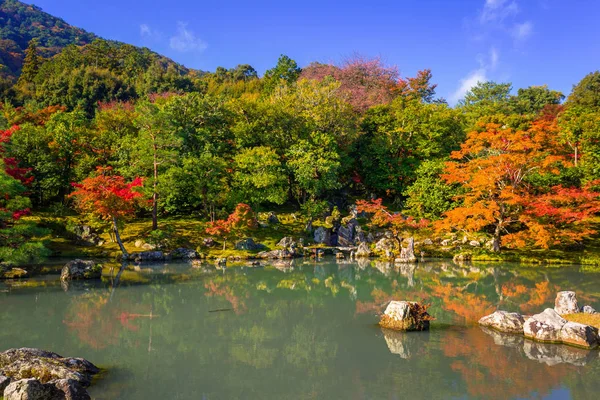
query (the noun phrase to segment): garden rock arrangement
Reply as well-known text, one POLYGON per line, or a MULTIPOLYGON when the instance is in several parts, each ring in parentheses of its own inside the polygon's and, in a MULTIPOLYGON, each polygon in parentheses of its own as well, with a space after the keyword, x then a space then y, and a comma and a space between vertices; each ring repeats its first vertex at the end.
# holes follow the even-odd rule
POLYGON ((429 330, 430 322, 433 318, 427 313, 427 307, 416 302, 404 301, 391 301, 388 305, 380 320, 379 325, 384 328, 401 331, 422 331, 429 330))
POLYGON ((97 264, 93 261, 89 260, 83 260, 77 259, 67 263, 63 268, 61 272, 61 281, 81 280, 88 279, 100 279, 102 272, 102 266, 97 264))
POLYGON ((597 328, 587 325, 568 321, 560 315, 575 314, 584 310, 589 313, 593 313, 593 308, 587 306, 580 309, 574 292, 567 291, 557 293, 554 309, 549 308, 538 314, 526 318, 517 313, 510 313, 503 311, 498 311, 480 319, 479 324, 485 327, 491 328, 501 332, 522 334, 527 338, 535 341, 549 343, 560 343, 587 348, 594 348, 600 345, 600 336, 597 328))
POLYGON ((25 278, 29 277, 29 273, 27 270, 20 268, 12 268, 4 267, 0 264, 0 279, 18 279, 25 278))
POLYGON ((97 367, 88 361, 80 358, 65 358, 55 353, 31 348, 22 348, 18 349, 11 349, 0 353, 0 386, 5 400, 57 400, 61 399, 78 400, 84 400, 91 399, 86 390, 91 383, 92 377, 100 371, 97 367))

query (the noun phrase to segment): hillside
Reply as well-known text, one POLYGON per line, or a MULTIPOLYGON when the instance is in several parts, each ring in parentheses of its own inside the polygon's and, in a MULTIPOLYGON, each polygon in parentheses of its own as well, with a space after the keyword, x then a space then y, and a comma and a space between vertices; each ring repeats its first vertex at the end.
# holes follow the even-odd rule
POLYGON ((97 36, 82 29, 70 25, 63 20, 47 13, 35 5, 30 5, 14 0, 0 0, 0 62, 4 67, 4 74, 14 77, 18 75, 22 66, 29 40, 38 39, 40 55, 46 58, 50 57, 58 53, 69 44, 84 45, 92 42, 97 36))

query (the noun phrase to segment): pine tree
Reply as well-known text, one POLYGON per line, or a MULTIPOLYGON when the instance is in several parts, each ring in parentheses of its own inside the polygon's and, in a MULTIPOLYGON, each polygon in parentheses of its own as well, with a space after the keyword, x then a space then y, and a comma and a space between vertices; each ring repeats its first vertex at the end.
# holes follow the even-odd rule
POLYGON ((42 62, 42 58, 39 53, 37 39, 32 39, 29 43, 20 77, 19 76, 18 85, 25 94, 35 91, 35 86, 34 81, 39 71, 42 62))

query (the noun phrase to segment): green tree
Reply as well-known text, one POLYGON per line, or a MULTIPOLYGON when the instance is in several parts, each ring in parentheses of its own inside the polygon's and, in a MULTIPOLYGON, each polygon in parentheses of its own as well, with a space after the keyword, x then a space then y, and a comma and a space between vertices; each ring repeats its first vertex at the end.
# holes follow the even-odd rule
POLYGON ((171 115, 165 111, 165 101, 158 101, 154 103, 147 101, 143 101, 137 104, 137 117, 134 122, 139 131, 139 135, 135 143, 130 143, 134 160, 133 169, 144 176, 151 177, 152 225, 153 230, 158 229, 158 217, 159 199, 163 190, 168 190, 168 183, 160 181, 161 174, 167 170, 175 163, 181 143, 181 138, 176 135, 171 123, 171 115))
POLYGON ((291 84, 297 81, 302 71, 301 69, 294 60, 287 56, 282 54, 279 58, 275 67, 266 71, 263 78, 264 84, 264 92, 268 94, 272 93, 276 88, 282 85, 291 84))
POLYGON ((572 92, 569 96, 567 102, 572 105, 580 106, 595 109, 600 108, 600 71, 596 71, 585 76, 578 84, 574 86, 572 92))
POLYGON ((247 202, 255 207, 266 202, 278 204, 283 204, 287 198, 287 179, 278 155, 271 147, 255 147, 241 150, 234 158, 234 163, 233 188, 241 202, 247 202))

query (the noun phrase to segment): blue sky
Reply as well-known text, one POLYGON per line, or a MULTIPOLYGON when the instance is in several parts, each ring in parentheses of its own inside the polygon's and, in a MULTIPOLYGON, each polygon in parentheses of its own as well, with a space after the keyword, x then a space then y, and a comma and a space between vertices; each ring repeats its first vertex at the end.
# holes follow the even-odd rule
POLYGON ((545 84, 568 95, 573 85, 589 72, 600 69, 600 3, 596 0, 465 0, 325 1, 306 0, 299 2, 271 1, 208 1, 186 0, 157 1, 139 0, 35 0, 33 3, 73 24, 103 37, 150 48, 191 68, 214 70, 218 65, 230 68, 241 63, 251 64, 261 73, 274 65, 280 54, 286 54, 303 66, 313 61, 336 63, 355 53, 367 56, 380 56, 387 64, 396 65, 403 76, 413 76, 419 69, 430 68, 438 85, 438 94, 453 103, 477 80, 494 80, 500 82, 512 82, 515 88, 545 84))

